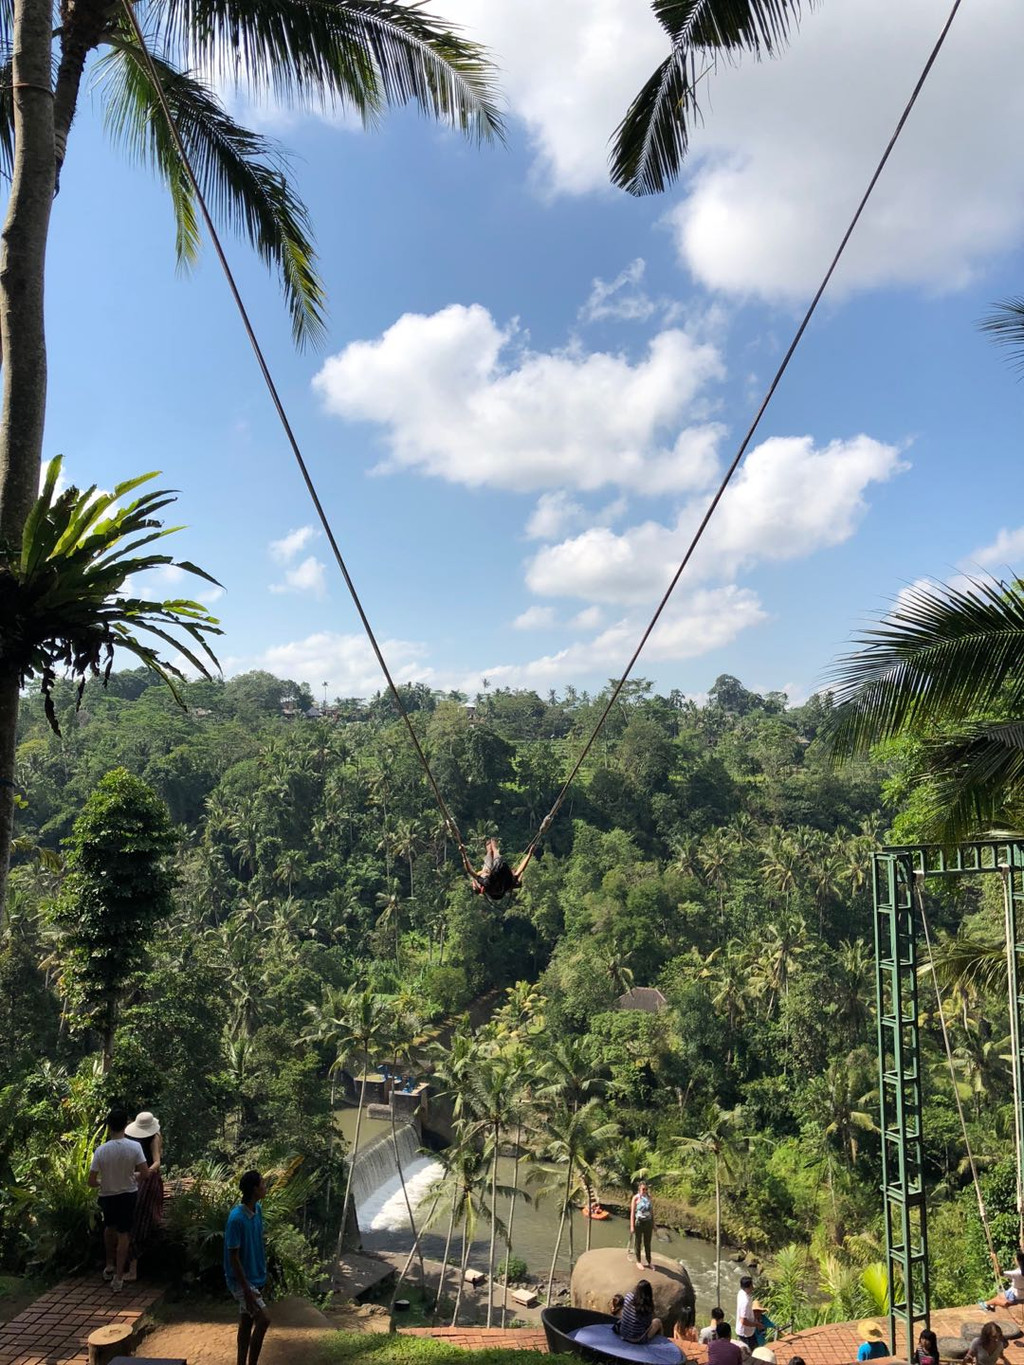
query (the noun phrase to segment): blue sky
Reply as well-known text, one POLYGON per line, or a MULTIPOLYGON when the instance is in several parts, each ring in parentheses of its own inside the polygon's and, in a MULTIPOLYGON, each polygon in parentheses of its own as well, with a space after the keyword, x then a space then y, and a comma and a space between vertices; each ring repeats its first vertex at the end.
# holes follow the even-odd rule
MULTIPOLYGON (((329 338, 322 353, 295 353, 276 286, 240 242, 228 244, 241 284, 355 580, 397 677, 475 692, 486 676, 494 685, 595 688, 622 669, 745 427, 945 18, 946 0, 826 0, 808 16, 784 60, 718 74, 683 182, 663 198, 634 201, 606 186, 605 144, 630 98, 665 50, 644 0, 437 0, 434 8, 492 47, 508 109, 508 145, 477 148, 403 110, 370 134, 346 121, 267 107, 246 114, 292 151, 295 182, 311 208, 330 301, 329 338)), ((637 672, 698 695, 723 671, 801 699, 823 683, 830 663, 903 586, 923 577, 1019 568, 1024 559, 1023 387, 975 325, 993 299, 1024 291, 1024 91, 1017 73, 1024 14, 1016 0, 977 0, 962 13, 838 278, 795 359, 748 458, 637 672)), ((266 396, 211 251, 190 277, 175 273, 171 211, 157 182, 106 142, 100 109, 87 101, 74 128, 54 217, 48 276, 49 392, 47 454, 62 452, 72 481, 105 485, 147 468, 181 491, 177 550, 219 578, 225 672, 263 667, 345 696, 376 691, 380 679, 266 396)))

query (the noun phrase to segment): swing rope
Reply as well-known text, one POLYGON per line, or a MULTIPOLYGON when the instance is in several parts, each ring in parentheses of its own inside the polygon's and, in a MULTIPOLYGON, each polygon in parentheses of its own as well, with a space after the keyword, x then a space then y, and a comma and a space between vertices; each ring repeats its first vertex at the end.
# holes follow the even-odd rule
POLYGON ((459 829, 444 799, 372 627, 345 561, 309 470, 268 363, 255 331, 193 167, 141 28, 130 0, 122 0, 122 7, 140 50, 178 156, 185 171, 263 379, 319 521, 344 580, 363 627, 425 773, 449 833, 466 859, 467 855, 459 829))
POLYGON ((998 1260, 987 1215, 977 1167, 968 1133, 965 1115, 958 1087, 955 1063, 943 1006, 943 998, 935 965, 928 919, 926 912, 922 887, 925 877, 924 872, 915 872, 913 876, 912 893, 922 926, 928 954, 928 963, 936 998, 937 1009, 952 1086, 955 1101, 961 1127, 965 1150, 971 1173, 981 1222, 994 1274, 997 1293, 1002 1289, 998 1274, 998 1260))
MULTIPOLYGON (((196 200, 258 366, 318 518, 372 648, 429 783, 448 830, 468 867, 468 855, 457 825, 438 786, 343 557, 246 308, 144 36, 130 0, 121 0, 122 8, 136 40, 177 153, 196 200)), ((528 845, 517 872, 524 873, 544 835, 556 817, 633 670, 745 454, 832 277, 910 115, 963 1, 955 0, 884 151, 832 259, 749 426, 682 559, 572 769, 560 789, 549 812, 528 845)))
POLYGON ((527 863, 545 831, 556 815, 622 691, 728 487, 742 462, 750 444, 829 283, 910 115, 948 34, 963 0, 954 0, 952 7, 891 136, 833 257, 769 385, 752 421, 704 514, 683 557, 609 698, 591 734, 557 796, 549 814, 527 848, 527 863))

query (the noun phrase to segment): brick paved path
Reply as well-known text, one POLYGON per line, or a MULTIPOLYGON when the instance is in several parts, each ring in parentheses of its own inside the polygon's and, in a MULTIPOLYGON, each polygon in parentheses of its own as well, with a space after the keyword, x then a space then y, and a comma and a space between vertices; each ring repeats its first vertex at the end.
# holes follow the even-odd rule
POLYGON ((402 1330, 403 1335, 431 1337, 468 1350, 479 1350, 494 1348, 547 1352, 545 1335, 542 1329, 518 1328, 491 1328, 468 1326, 464 1327, 411 1328, 402 1330))
POLYGON ((87 1337, 96 1328, 116 1322, 136 1324, 146 1310, 161 1298, 162 1288, 144 1284, 127 1285, 121 1294, 113 1294, 108 1284, 97 1275, 68 1279, 55 1286, 16 1317, 0 1328, 0 1365, 87 1365, 87 1337))

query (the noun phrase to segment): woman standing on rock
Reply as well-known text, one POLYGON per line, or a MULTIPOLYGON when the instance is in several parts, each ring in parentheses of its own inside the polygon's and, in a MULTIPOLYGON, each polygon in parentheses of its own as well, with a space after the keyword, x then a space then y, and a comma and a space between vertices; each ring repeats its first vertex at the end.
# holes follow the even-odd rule
POLYGON ((630 1203, 630 1231, 634 1241, 634 1249, 637 1269, 652 1268, 651 1251, 654 1222, 653 1202, 646 1181, 640 1181, 630 1203), (644 1260, 640 1258, 643 1249, 644 1260))

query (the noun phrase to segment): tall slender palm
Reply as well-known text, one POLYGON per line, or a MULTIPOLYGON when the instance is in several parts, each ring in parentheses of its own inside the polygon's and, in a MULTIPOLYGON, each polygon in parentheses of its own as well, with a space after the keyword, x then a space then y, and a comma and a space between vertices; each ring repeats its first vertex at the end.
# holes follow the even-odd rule
MULTIPOLYGON (((43 311, 46 248, 53 198, 65 159, 86 68, 92 61, 113 136, 133 156, 147 160, 166 182, 177 226, 177 257, 186 265, 197 257, 200 232, 195 197, 170 126, 172 120, 214 212, 248 239, 262 259, 279 273, 298 340, 322 335, 324 294, 317 271, 307 211, 288 182, 282 156, 272 142, 235 122, 213 92, 216 82, 234 82, 254 97, 330 108, 347 107, 371 123, 386 106, 416 101, 425 112, 481 140, 501 132, 484 52, 423 8, 391 0, 292 0, 286 5, 247 5, 240 0, 146 0, 137 6, 89 0, 64 5, 55 28, 53 0, 6 0, 0 7, 1 84, 8 94, 0 101, 0 155, 12 179, 0 258, 0 352, 3 362, 0 408, 0 546, 17 547, 39 486, 46 398, 46 354, 43 311)), ((0 772, 11 773, 19 691, 18 671, 6 659, 0 666, 0 772)), ((6 889, 13 788, 0 784, 0 904, 6 889)))
POLYGON ((605 1120, 596 1097, 575 1108, 562 1108, 546 1116, 539 1133, 542 1153, 546 1159, 557 1164, 555 1179, 561 1192, 559 1220, 547 1287, 546 1300, 550 1304, 553 1280, 567 1217, 571 1214, 574 1183, 581 1177, 588 1199, 596 1177, 595 1166, 609 1143, 619 1136, 618 1124, 605 1120))
POLYGON ((722 1177, 732 1173, 739 1156, 736 1133, 742 1118, 742 1109, 738 1107, 728 1112, 717 1105, 708 1114, 705 1128, 698 1136, 677 1139, 677 1147, 681 1153, 703 1156, 712 1162, 715 1197, 716 1254, 715 1271, 715 1303, 721 1303, 722 1219, 722 1177))
POLYGON ((368 1065, 384 1044, 392 1024, 389 999, 369 990, 359 991, 354 989, 341 993, 328 993, 323 1004, 313 1016, 318 1039, 326 1044, 335 1054, 331 1066, 332 1075, 352 1060, 357 1060, 363 1065, 358 1097, 356 1129, 349 1157, 345 1191, 342 1206, 337 1246, 337 1253, 341 1254, 351 1194, 352 1180, 360 1142, 362 1118, 364 1112, 368 1065))
MULTIPOLYGON (((485 1140, 490 1156, 490 1230, 488 1260, 488 1286, 493 1288, 496 1238, 498 1225, 497 1204, 497 1173, 502 1134, 513 1118, 519 1078, 515 1061, 501 1053, 484 1058, 471 1077, 468 1100, 475 1122, 475 1128, 485 1140)), ((493 1292, 489 1292, 486 1326, 491 1327, 493 1318, 493 1292)))

